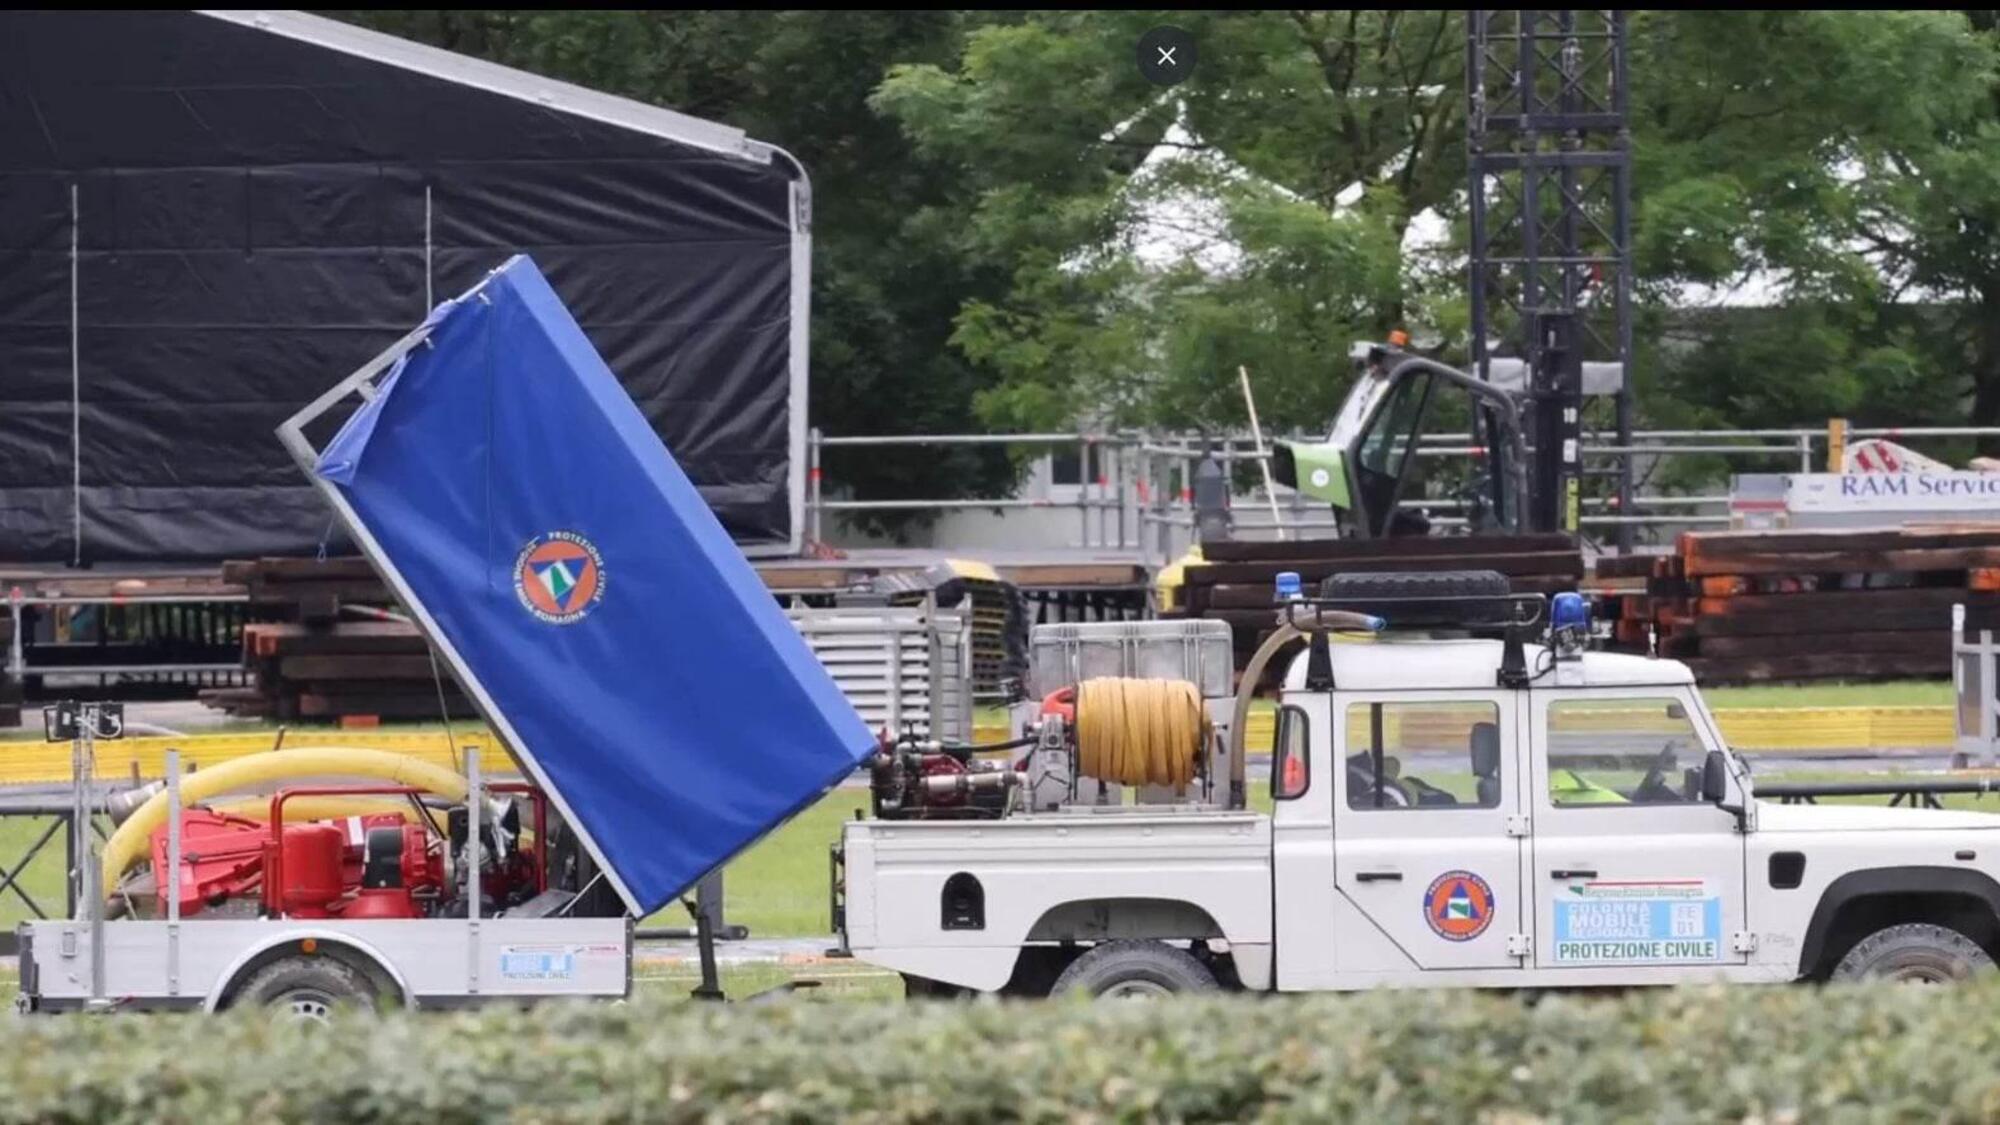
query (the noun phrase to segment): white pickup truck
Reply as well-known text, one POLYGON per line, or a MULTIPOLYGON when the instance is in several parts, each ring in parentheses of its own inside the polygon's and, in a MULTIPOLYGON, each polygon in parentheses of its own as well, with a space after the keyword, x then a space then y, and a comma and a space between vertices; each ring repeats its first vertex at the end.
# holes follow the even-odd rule
POLYGON ((1077 806, 979 819, 858 820, 845 825, 835 921, 855 958, 903 973, 913 993, 1086 991, 1100 995, 1230 989, 1291 991, 1407 987, 1537 987, 1654 985, 1696 981, 1764 982, 1874 976, 1938 982, 1993 970, 2000 930, 2000 815, 1926 808, 1772 803, 1758 800, 1748 768, 1724 743, 1686 665, 1670 660, 1582 651, 1577 643, 1400 637, 1392 631, 1373 638, 1336 637, 1293 658, 1279 693, 1268 812, 1181 804, 1077 806))

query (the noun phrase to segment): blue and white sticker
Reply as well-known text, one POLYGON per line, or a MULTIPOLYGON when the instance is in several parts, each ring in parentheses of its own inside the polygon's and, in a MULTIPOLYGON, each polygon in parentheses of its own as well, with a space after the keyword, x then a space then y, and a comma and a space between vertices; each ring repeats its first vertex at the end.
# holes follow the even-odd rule
POLYGON ((1558 892, 1554 910, 1554 962, 1565 965, 1700 964, 1722 961, 1721 901, 1701 878, 1578 882, 1558 892))
POLYGON ((558 945, 554 946, 503 946, 500 952, 500 977, 513 981, 567 981, 576 976, 576 947, 558 945))

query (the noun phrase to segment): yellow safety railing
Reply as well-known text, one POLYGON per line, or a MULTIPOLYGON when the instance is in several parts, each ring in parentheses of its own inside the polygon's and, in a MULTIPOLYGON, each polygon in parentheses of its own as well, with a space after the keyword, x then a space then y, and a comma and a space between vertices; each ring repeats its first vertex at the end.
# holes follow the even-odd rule
MULTIPOLYGON (((1734 749, 1767 754, 1832 750, 1949 749, 1954 743, 1954 709, 1948 706, 1744 708, 1715 712, 1724 737, 1734 749)), ((110 781, 163 776, 166 750, 180 749, 185 769, 200 769, 274 748, 275 735, 269 732, 132 738, 97 743, 97 778, 110 781)), ((507 768, 508 758, 498 738, 481 726, 467 726, 452 741, 444 732, 286 731, 284 747, 355 747, 405 753, 446 768, 458 768, 456 748, 476 747, 490 770, 507 768)), ((21 741, 0 743, 0 785, 70 781, 70 744, 21 741)), ((1251 752, 1268 753, 1273 735, 1274 711, 1264 707, 1252 712, 1246 741, 1251 752)), ((976 742, 998 742, 1011 736, 1004 719, 984 718, 975 729, 976 742)))

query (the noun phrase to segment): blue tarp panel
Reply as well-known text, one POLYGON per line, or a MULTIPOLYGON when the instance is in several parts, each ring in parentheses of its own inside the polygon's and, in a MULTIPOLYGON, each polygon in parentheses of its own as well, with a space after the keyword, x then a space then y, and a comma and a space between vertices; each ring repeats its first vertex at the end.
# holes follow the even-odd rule
POLYGON ((318 465, 457 655, 529 767, 536 766, 641 913, 657 908, 846 776, 874 744, 871 735, 529 258, 516 256, 476 291, 433 312, 429 342, 406 355, 322 452, 318 465))

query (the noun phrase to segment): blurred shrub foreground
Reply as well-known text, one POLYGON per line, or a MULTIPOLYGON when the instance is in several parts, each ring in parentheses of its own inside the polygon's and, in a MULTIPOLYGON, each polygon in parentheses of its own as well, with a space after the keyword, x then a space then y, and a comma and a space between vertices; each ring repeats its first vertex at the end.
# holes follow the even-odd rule
POLYGON ((259 1016, 46 1018, 17 1021, 0 1050, 0 1122, 248 1122, 837 1121, 1631 1121, 2000 1120, 2000 979, 1977 986, 1711 989, 1529 998, 1456 992, 1112 1004, 888 1003, 677 1007, 657 1001, 434 1016, 356 1016, 331 1029, 275 1026, 259 1016))

